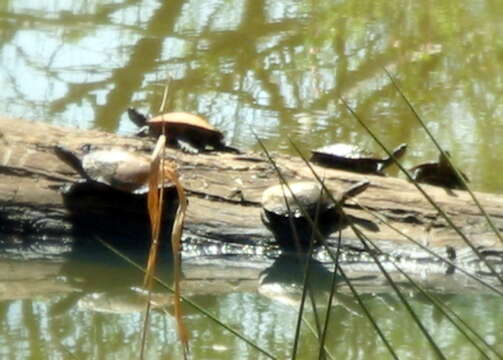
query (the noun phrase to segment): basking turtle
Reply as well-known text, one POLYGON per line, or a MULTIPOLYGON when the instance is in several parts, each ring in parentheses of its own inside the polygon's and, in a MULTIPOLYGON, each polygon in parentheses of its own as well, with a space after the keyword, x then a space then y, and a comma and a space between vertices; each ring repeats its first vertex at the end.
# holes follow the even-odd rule
MULTIPOLYGON (((442 153, 440 153, 439 158, 437 162, 429 162, 417 165, 409 170, 414 173, 412 175, 415 181, 448 188, 464 189, 465 187, 462 180, 456 173, 449 163, 446 156, 442 153)), ((464 173, 460 171, 460 174, 463 178, 465 182, 469 182, 468 178, 464 173)), ((450 153, 445 150, 445 154, 450 157, 450 153)))
POLYGON ((122 150, 117 149, 113 150, 98 150, 92 151, 89 146, 84 145, 82 149, 84 154, 80 155, 62 146, 56 146, 54 149, 55 153, 60 159, 80 174, 87 182, 109 186, 115 189, 136 194, 141 194, 148 191, 148 181, 151 163, 148 157, 122 150))
MULTIPOLYGON (((389 157, 380 158, 373 154, 371 154, 354 145, 342 143, 334 144, 319 148, 312 151, 311 161, 318 164, 326 167, 343 169, 356 172, 383 175, 384 169, 393 163, 393 159, 389 157)), ((392 152, 395 159, 403 156, 407 148, 407 144, 401 144, 392 152)))
MULTIPOLYGON (((307 248, 312 237, 313 229, 304 212, 314 221, 318 210, 318 217, 317 227, 322 236, 328 236, 333 231, 341 227, 341 219, 339 211, 328 195, 317 182, 298 182, 289 184, 290 191, 286 185, 277 185, 270 187, 263 192, 262 199, 262 208, 261 219, 264 224, 274 235, 279 246, 283 248, 295 248, 297 237, 301 249, 307 248), (294 225, 295 232, 291 230, 294 225)), ((364 191, 369 185, 370 181, 362 181, 350 187, 336 196, 336 200, 342 205, 348 199, 364 191)))
POLYGON ((158 136, 162 133, 163 127, 165 131, 168 143, 185 151, 195 153, 205 150, 207 146, 211 146, 214 150, 227 152, 240 153, 238 149, 225 145, 223 141, 224 137, 222 133, 214 127, 205 119, 196 115, 184 112, 171 112, 162 114, 149 119, 134 108, 128 108, 128 113, 130 120, 138 126, 143 127, 147 126, 151 135, 158 136))

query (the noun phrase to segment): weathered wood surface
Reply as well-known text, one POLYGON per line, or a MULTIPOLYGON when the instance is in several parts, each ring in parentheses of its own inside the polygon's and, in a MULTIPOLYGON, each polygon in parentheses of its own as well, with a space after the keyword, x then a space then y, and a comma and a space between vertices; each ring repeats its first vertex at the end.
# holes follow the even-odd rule
MULTIPOLYGON (((149 151, 152 147, 152 140, 130 137, 124 137, 104 132, 72 129, 18 119, 0 118, 0 231, 12 238, 34 235, 72 236, 72 220, 66 208, 59 188, 66 182, 78 179, 75 172, 57 158, 53 152, 53 145, 60 144, 76 149, 85 144, 89 143, 101 148, 119 147, 137 151, 149 151)), ((250 244, 271 241, 272 236, 263 226, 260 219, 260 199, 262 191, 268 186, 278 181, 273 167, 259 154, 240 155, 216 153, 193 155, 174 150, 168 150, 167 155, 177 163, 178 170, 189 197, 189 206, 185 226, 185 236, 208 240, 236 242, 250 244), (242 196, 235 196, 238 189, 242 196)), ((448 245, 458 249, 464 247, 464 243, 412 184, 398 178, 371 176, 315 167, 320 175, 324 177, 330 189, 341 189, 366 178, 373 184, 356 198, 357 202, 377 213, 409 236, 433 248, 444 248, 448 245)), ((423 187, 475 244, 494 249, 502 249, 502 245, 493 233, 467 193, 460 191, 447 191, 441 188, 426 186, 423 187)), ((391 229, 360 209, 350 200, 345 208, 350 215, 374 221, 380 231, 367 232, 369 237, 385 247, 391 248, 409 242, 391 229)), ((301 159, 278 155, 274 158, 289 180, 313 179, 311 172, 301 159)), ((503 228, 503 196, 484 193, 475 194, 500 230, 503 228)), ((344 241, 356 241, 351 229, 344 229, 343 234, 344 241)), ((135 211, 118 204, 122 212, 135 211)))

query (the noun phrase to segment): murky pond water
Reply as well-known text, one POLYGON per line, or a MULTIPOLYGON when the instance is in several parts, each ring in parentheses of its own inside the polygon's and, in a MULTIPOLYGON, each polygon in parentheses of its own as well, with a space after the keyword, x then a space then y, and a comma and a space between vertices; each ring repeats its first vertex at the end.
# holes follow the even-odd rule
MULTIPOLYGON (((132 135, 136 128, 127 120, 126 109, 132 105, 146 112, 157 113, 167 79, 172 77, 167 108, 200 113, 225 132, 228 143, 246 149, 258 149, 255 132, 270 149, 292 153, 289 138, 306 150, 339 141, 354 143, 375 151, 380 149, 338 100, 342 95, 389 148, 406 141, 410 147, 404 162, 407 167, 436 157, 437 151, 382 69, 390 71, 431 131, 469 177, 475 190, 502 193, 503 137, 502 79, 503 43, 501 39, 503 3, 486 0, 411 1, 213 0, 133 1, 74 1, 70 2, 9 0, 0 2, 0 114, 83 128, 95 128, 132 135)), ((130 271, 126 265, 109 265, 110 259, 93 259, 92 265, 74 262, 53 270, 54 280, 47 292, 5 297, 0 304, 0 348, 2 358, 66 358, 68 349, 80 358, 135 357, 141 317, 137 312, 114 314, 93 311, 76 305, 86 293, 101 293, 113 282, 120 289, 138 285, 139 275, 130 275, 138 281, 125 281, 130 271), (102 278, 103 284, 74 294, 72 288, 83 290, 86 286, 76 280, 81 273, 94 274, 97 281, 103 273, 116 275, 102 278)), ((198 294, 198 299, 203 305, 280 358, 289 356, 296 317, 295 309, 259 295, 256 290, 241 290, 222 294, 198 294)), ((366 319, 341 307, 335 310, 330 348, 336 358, 388 358, 388 353, 366 319)), ((433 358, 432 351, 391 295, 369 296, 365 300, 379 318, 402 358, 416 358, 417 353, 433 358)), ((193 356, 199 359, 261 358, 252 348, 195 312, 188 315, 188 325, 194 331, 193 356)), ((500 297, 475 294, 448 298, 448 303, 476 326, 488 342, 496 343, 502 331, 499 317, 500 297)), ((413 305, 450 358, 474 358, 474 351, 428 304, 418 301, 413 305)), ((180 357, 175 342, 173 319, 160 313, 153 315, 148 358, 165 356, 180 357)), ((314 341, 309 336, 301 338, 301 358, 313 358, 314 341)), ((12 286, 3 293, 15 293, 12 286)))
MULTIPOLYGON (((138 358, 145 300, 137 290, 142 281, 142 273, 103 247, 86 253, 82 251, 58 261, 0 261, 0 287, 4 289, 0 296, 0 357, 8 359, 55 359, 68 358, 91 359, 138 358)), ((200 258, 185 260, 182 286, 185 296, 228 326, 240 332, 245 338, 277 358, 290 358, 292 351, 301 293, 302 277, 300 269, 289 266, 295 264, 269 260, 235 264, 226 257, 219 261, 201 262, 200 258)), ((333 303, 325 347, 334 358, 355 359, 389 359, 390 354, 354 298, 340 283, 333 303)), ((390 289, 377 281, 367 288, 356 277, 353 282, 378 325, 401 359, 435 359, 434 352, 397 297, 390 289)), ((190 345, 193 359, 267 359, 267 356, 186 303, 184 307, 184 318, 190 334, 190 345)), ((467 287, 463 296, 442 292, 432 293, 442 302, 458 314, 491 345, 501 352, 503 348, 499 339, 503 330, 503 319, 500 310, 502 297, 486 292, 474 291, 467 287)), ((447 358, 478 359, 479 353, 427 299, 403 288, 405 296, 447 358)), ((170 293, 158 287, 154 299, 156 307, 151 313, 146 355, 147 359, 182 358, 177 338, 170 293)), ((298 353, 298 359, 318 359, 318 341, 314 335, 316 324, 313 309, 308 300, 305 307, 298 353)), ((322 324, 326 313, 331 276, 330 269, 314 264, 311 273, 311 281, 318 317, 322 324)), ((163 281, 170 282, 170 263, 161 260, 158 275, 163 281)), ((145 253, 126 251, 126 255, 142 265, 145 261, 145 253)))

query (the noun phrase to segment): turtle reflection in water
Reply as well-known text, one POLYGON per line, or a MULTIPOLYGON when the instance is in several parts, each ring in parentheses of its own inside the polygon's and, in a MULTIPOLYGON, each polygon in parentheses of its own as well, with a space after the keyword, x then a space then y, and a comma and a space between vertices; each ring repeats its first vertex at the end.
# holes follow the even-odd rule
POLYGON ((211 147, 217 151, 240 153, 238 149, 233 148, 224 144, 224 137, 222 133, 214 127, 205 119, 196 115, 184 112, 171 112, 162 114, 149 119, 134 108, 128 108, 128 115, 131 121, 142 128, 147 127, 149 134, 155 136, 159 136, 162 132, 164 127, 167 139, 169 145, 179 148, 186 152, 197 153, 205 150, 207 146, 211 147))
POLYGON ((451 157, 449 152, 446 151, 440 154, 437 162, 429 162, 418 165, 410 169, 414 180, 415 181, 448 188, 461 189, 465 189, 464 182, 469 182, 468 177, 463 172, 459 171, 460 174, 463 179, 460 178, 456 172, 450 165, 447 156, 451 157))
MULTIPOLYGON (((272 265, 262 271, 259 277, 259 285, 257 290, 260 295, 267 297, 282 304, 298 309, 301 303, 305 279, 305 272, 306 266, 309 266, 309 290, 316 300, 317 304, 324 306, 330 303, 334 306, 341 306, 348 311, 357 315, 363 315, 354 297, 339 292, 337 288, 333 288, 334 275, 333 270, 329 270, 327 265, 303 253, 282 252, 274 261, 272 265), (331 302, 328 298, 332 298, 331 302)), ((366 275, 350 279, 354 285, 358 282, 363 285, 370 283, 375 283, 377 276, 371 275, 366 275)), ((336 275, 335 282, 339 283, 343 281, 341 275, 336 275)))
POLYGON ((79 309, 96 312, 116 314, 125 314, 145 311, 147 299, 150 298, 150 304, 152 309, 164 309, 172 307, 173 303, 173 299, 171 295, 151 293, 149 298, 147 293, 141 289, 135 288, 113 291, 111 291, 104 293, 89 293, 78 300, 77 305, 79 309))
MULTIPOLYGON (((347 170, 362 173, 382 175, 384 170, 394 162, 390 156, 381 158, 373 154, 369 153, 354 145, 342 143, 337 143, 313 150, 312 153, 311 161, 322 166, 347 170)), ((407 148, 407 144, 402 144, 393 150, 392 154, 396 158, 403 156, 407 148)))
MULTIPOLYGON (((261 219, 264 224, 273 234, 279 246, 284 249, 294 249, 298 246, 301 251, 307 249, 312 239, 315 245, 319 245, 318 235, 313 235, 313 228, 306 215, 310 217, 313 222, 317 219, 316 226, 321 236, 326 237, 332 232, 340 228, 344 225, 337 206, 317 182, 297 182, 287 185, 275 185, 265 190, 262 196, 262 208, 261 219)), ((364 191, 370 185, 369 181, 362 181, 350 187, 334 198, 341 206, 348 199, 364 191)))

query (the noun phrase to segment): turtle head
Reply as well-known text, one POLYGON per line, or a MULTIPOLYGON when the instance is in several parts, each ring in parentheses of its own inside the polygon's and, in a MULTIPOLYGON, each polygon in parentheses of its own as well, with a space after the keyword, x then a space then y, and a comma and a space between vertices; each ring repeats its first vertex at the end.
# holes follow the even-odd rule
POLYGON ((83 177, 87 177, 86 173, 82 166, 82 162, 80 157, 76 153, 65 147, 57 144, 54 148, 54 152, 59 159, 79 173, 83 177))
POLYGON ((138 111, 134 108, 130 106, 127 110, 129 119, 136 125, 140 127, 142 127, 146 125, 147 121, 147 117, 143 114, 138 111))
POLYGON ((386 157, 382 162, 378 168, 378 172, 381 173, 382 171, 393 163, 393 160, 392 155, 395 159, 398 159, 404 155, 407 149, 407 144, 403 143, 402 143, 391 152, 392 156, 390 156, 386 157))

